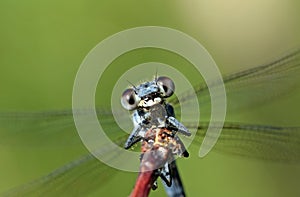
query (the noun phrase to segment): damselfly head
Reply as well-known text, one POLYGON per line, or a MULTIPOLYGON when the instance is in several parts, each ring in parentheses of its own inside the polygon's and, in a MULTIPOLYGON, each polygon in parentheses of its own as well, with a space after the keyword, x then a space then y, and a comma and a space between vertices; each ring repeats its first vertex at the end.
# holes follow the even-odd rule
POLYGON ((161 77, 155 78, 155 80, 148 82, 143 83, 135 87, 127 89, 123 92, 121 99, 122 106, 126 109, 129 110, 134 110, 138 108, 138 107, 143 108, 148 108, 156 104, 161 103, 165 100, 163 99, 169 97, 174 93, 175 87, 174 83, 170 78, 163 76, 161 77))

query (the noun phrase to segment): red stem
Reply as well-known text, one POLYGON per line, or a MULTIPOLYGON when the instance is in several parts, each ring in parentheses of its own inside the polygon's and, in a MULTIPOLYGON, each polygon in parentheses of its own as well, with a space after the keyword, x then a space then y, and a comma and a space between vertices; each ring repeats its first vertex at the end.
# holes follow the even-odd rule
POLYGON ((134 188, 130 196, 131 197, 148 197, 149 193, 154 181, 153 176, 154 178, 154 171, 148 171, 144 172, 140 172, 138 177, 134 188))

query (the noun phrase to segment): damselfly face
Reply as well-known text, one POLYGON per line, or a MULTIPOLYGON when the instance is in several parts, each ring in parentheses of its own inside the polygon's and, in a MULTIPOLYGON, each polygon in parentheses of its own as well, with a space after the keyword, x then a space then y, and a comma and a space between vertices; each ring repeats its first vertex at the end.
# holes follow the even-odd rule
POLYGON ((136 87, 126 89, 122 95, 121 102, 123 107, 128 110, 133 110, 139 108, 146 108, 146 109, 156 104, 160 104, 164 102, 164 98, 170 97, 174 92, 175 88, 174 82, 169 78, 164 76, 156 79, 152 81, 143 83, 136 87))

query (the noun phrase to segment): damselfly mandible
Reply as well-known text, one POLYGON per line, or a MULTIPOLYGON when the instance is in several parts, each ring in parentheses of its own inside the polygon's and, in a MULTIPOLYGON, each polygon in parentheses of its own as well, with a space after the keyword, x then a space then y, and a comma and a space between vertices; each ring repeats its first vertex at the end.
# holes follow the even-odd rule
MULTIPOLYGON (((296 51, 267 64, 222 77, 225 83, 228 103, 228 116, 251 108, 257 108, 266 101, 273 100, 294 90, 299 87, 300 61, 300 52, 296 51)), ((213 150, 219 152, 270 161, 288 163, 300 163, 300 127, 293 125, 285 125, 274 122, 270 125, 261 123, 257 124, 252 122, 245 123, 226 120, 218 143, 213 150)), ((12 189, 2 195, 7 196, 84 196, 94 194, 102 185, 110 180, 116 172, 96 159, 90 154, 86 154, 44 176, 33 181, 12 189)), ((25 139, 36 138, 42 143, 36 145, 37 150, 41 146, 49 144, 50 148, 63 147, 69 144, 82 146, 78 136, 69 134, 75 132, 71 109, 61 111, 35 112, 4 112, 0 113, 1 129, 0 147, 8 147, 12 144, 31 146, 25 139)), ((206 133, 208 115, 206 111, 209 103, 209 93, 206 85, 202 83, 195 86, 193 90, 189 90, 182 96, 187 102, 191 91, 196 92, 201 109, 201 117, 194 144, 200 144, 206 133)), ((110 138, 117 144, 123 146, 129 136, 116 128, 111 126, 114 122, 110 109, 97 109, 100 121, 116 134, 110 138)), ((175 114, 179 117, 180 107, 177 98, 169 98, 168 102, 174 107, 175 114)), ((112 160, 116 157, 109 148, 104 147, 99 150, 103 154, 110 155, 112 160)), ((193 122, 183 123, 187 129, 196 127, 193 122)), ((130 193, 131 188, 128 188, 124 196, 130 193)), ((83 116, 90 111, 82 111, 83 116)), ((281 117, 285 120, 293 117, 281 117)), ((202 191, 199 187, 199 196, 202 191)))

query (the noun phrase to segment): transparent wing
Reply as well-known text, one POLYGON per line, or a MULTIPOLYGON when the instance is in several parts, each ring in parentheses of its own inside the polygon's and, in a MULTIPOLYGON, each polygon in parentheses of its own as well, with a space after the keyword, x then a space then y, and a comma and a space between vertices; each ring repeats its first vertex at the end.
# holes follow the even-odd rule
POLYGON ((111 169, 104 165, 102 165, 90 154, 77 160, 75 160, 64 166, 63 166, 47 175, 38 179, 11 190, 1 195, 4 196, 51 196, 55 195, 63 196, 67 194, 69 195, 76 196, 87 194, 92 190, 95 189, 95 183, 97 186, 104 184, 104 180, 109 178, 114 174, 104 173, 100 172, 107 171, 111 171, 111 169), (98 172, 102 176, 95 176, 98 172), (76 190, 71 190, 67 188, 76 188, 76 190))
MULTIPOLYGON (((6 145, 10 146, 15 145, 20 146, 25 145, 30 147, 41 145, 46 146, 48 145, 53 147, 53 145, 57 146, 68 147, 71 145, 75 146, 82 145, 82 143, 76 131, 75 125, 74 123, 72 110, 62 110, 60 111, 30 112, 4 112, 0 113, 0 139, 1 145, 6 145), (36 139, 33 141, 30 139, 36 139)), ((101 119, 101 123, 105 126, 109 126, 110 131, 108 136, 114 139, 114 138, 124 134, 116 125, 112 114, 109 110, 103 109, 97 109, 97 113, 101 119)), ((94 111, 85 109, 86 110, 77 110, 76 113, 83 116, 88 116, 94 111)))
MULTIPOLYGON (((270 63, 239 72, 223 77, 223 79, 225 86, 227 98, 227 116, 230 116, 238 111, 240 112, 250 107, 256 107, 260 104, 264 103, 269 100, 275 100, 282 96, 285 96, 291 92, 299 86, 300 82, 299 73, 300 75, 300 50, 297 50, 270 63)), ((198 98, 202 120, 209 120, 210 114, 210 98, 208 86, 204 83, 201 83, 194 87, 194 90, 188 90, 177 98, 173 97, 168 101, 175 107, 175 111, 180 115, 180 104, 188 103, 191 100, 189 99, 195 92, 198 98), (178 103, 180 99, 182 103, 178 103)), ((219 86, 218 82, 212 84, 212 86, 219 86)))
MULTIPOLYGON (((290 111, 284 115, 281 110, 284 106, 277 105, 262 116, 259 111, 263 104, 270 101, 277 100, 282 97, 288 98, 291 93, 299 87, 300 83, 299 79, 300 69, 300 51, 298 50, 268 64, 253 68, 224 77, 224 83, 226 88, 227 100, 227 120, 236 120, 243 113, 252 110, 259 121, 263 123, 261 119, 264 116, 270 116, 266 119, 269 123, 265 125, 257 125, 252 122, 246 123, 235 123, 225 122, 221 135, 216 145, 213 149, 221 152, 261 159, 288 162, 300 162, 300 131, 299 127, 286 127, 277 122, 272 119, 272 115, 277 114, 281 114, 283 122, 289 122, 289 119, 295 119, 294 115, 296 110, 296 103, 293 104, 294 112, 290 111)), ((197 145, 201 144, 207 128, 210 117, 210 99, 208 87, 204 84, 200 84, 193 90, 185 93, 177 98, 170 99, 175 108, 176 114, 180 114, 180 107, 190 101, 189 99, 194 91, 196 92, 200 106, 200 118, 199 127, 195 124, 183 123, 190 129, 198 128, 197 137, 194 141, 197 145)), ((214 120, 218 122, 212 123, 216 127, 219 120, 214 120)), ((191 105, 191 114, 193 113, 193 109, 191 105)), ((213 132, 210 137, 215 137, 213 132)), ((220 85, 216 82, 215 86, 220 85)))
MULTIPOLYGON (((230 120, 232 116, 238 116, 242 113, 249 110, 257 110, 254 115, 259 117, 259 110, 262 106, 260 105, 274 100, 278 100, 281 96, 287 96, 299 87, 300 61, 300 51, 298 50, 268 64, 256 67, 224 77, 224 81, 227 97, 227 110, 226 119, 230 120)), ((299 162, 300 158, 300 134, 299 127, 285 127, 280 125, 270 117, 268 122, 274 123, 274 126, 266 125, 253 125, 253 123, 245 124, 239 123, 233 124, 225 122, 222 132, 217 144, 213 149, 232 154, 264 159, 289 162, 299 162)), ((205 84, 198 84, 195 88, 200 106, 200 111, 201 115, 200 122, 200 127, 198 127, 197 138, 194 142, 202 144, 202 138, 206 133, 207 125, 206 121, 210 121, 210 99, 208 86, 205 84)), ((193 93, 192 91, 188 91, 180 97, 171 99, 171 103, 175 106, 175 110, 180 116, 180 110, 181 104, 188 103, 193 93)), ((271 117, 275 113, 279 114, 284 107, 279 105, 275 108, 282 108, 277 111, 277 109, 271 109, 266 113, 271 117)), ((191 129, 197 128, 197 125, 192 126, 187 123, 183 123, 191 129)), ((282 119, 286 119, 285 123, 290 119, 289 115, 283 116, 282 119)), ((211 86, 218 86, 218 83, 212 83, 211 86)), ((216 137, 212 132, 209 137, 216 137)), ((295 102, 292 108, 295 108, 295 102)), ((214 120, 217 124, 218 120, 214 120)))
MULTIPOLYGON (((236 123, 228 123, 228 122, 224 124, 222 132, 215 147, 212 149, 215 151, 228 154, 241 156, 245 157, 279 162, 290 163, 300 163, 300 127, 290 127, 272 126, 248 124, 236 123)), ((195 145, 200 145, 203 139, 206 134, 208 123, 202 122, 201 126, 198 126, 198 131, 194 140, 195 145)), ((187 125, 188 128, 192 128, 196 125, 189 124, 191 125, 187 125)), ((207 137, 213 137, 213 133, 211 135, 207 137)))
MULTIPOLYGON (((45 176, 6 192, 1 195, 6 196, 52 196, 56 195, 63 196, 82 196, 92 193, 106 183, 118 172, 102 163, 85 150, 75 128, 72 113, 72 111, 63 111, 33 112, 22 112, 0 113, 0 143, 2 148, 6 146, 14 147, 15 154, 18 150, 22 155, 27 151, 34 153, 36 158, 40 156, 35 153, 40 151, 44 154, 48 154, 52 151, 57 153, 57 157, 60 152, 67 152, 75 148, 75 152, 78 152, 76 159, 57 169, 45 176), (79 156, 84 154, 86 156, 79 156)), ((101 118, 101 123, 110 126, 110 131, 109 136, 118 146, 123 146, 127 138, 127 134, 114 125, 114 120, 111 113, 99 108, 97 112, 101 118)), ((103 147, 99 151, 103 154, 112 159, 119 157, 108 148, 103 147)), ((32 162, 30 165, 42 165, 47 162, 47 159, 52 160, 57 158, 51 157, 37 163, 32 162)), ((76 114, 87 115, 92 111, 86 110, 81 110, 76 114)))

